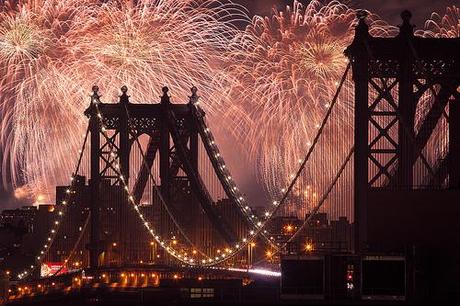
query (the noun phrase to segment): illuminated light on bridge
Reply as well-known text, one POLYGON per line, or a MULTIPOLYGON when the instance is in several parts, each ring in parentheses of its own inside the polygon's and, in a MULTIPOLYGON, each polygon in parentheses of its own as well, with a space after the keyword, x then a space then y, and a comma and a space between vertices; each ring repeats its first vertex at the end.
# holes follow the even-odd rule
MULTIPOLYGON (((291 175, 292 180, 287 187, 280 189, 283 194, 274 201, 272 209, 264 214, 266 218, 261 222, 239 192, 234 182, 228 182, 230 175, 216 146, 214 140, 210 141, 212 134, 204 121, 202 110, 196 107, 197 102, 196 89, 192 90, 191 100, 182 114, 178 111, 182 106, 171 106, 166 87, 163 91, 162 102, 155 108, 165 112, 163 126, 157 127, 157 118, 139 117, 139 110, 146 105, 136 105, 130 103, 124 86, 119 104, 105 104, 99 101, 99 95, 96 88, 93 92, 91 110, 87 113, 90 117, 91 136, 92 150, 98 150, 97 161, 93 163, 98 173, 90 178, 97 181, 95 194, 103 199, 99 202, 90 199, 91 215, 86 214, 83 223, 91 219, 91 230, 98 229, 97 222, 104 219, 94 217, 102 203, 112 203, 123 204, 125 216, 118 225, 122 228, 126 228, 130 225, 128 216, 132 212, 139 220, 139 225, 145 229, 150 236, 142 240, 143 249, 151 239, 155 240, 151 246, 165 254, 166 260, 172 260, 189 268, 207 268, 222 264, 244 252, 248 246, 248 260, 240 265, 250 267, 252 263, 252 252, 257 243, 265 243, 274 248, 265 253, 266 257, 271 257, 283 250, 289 243, 299 239, 304 230, 311 224, 320 225, 320 221, 314 219, 318 212, 328 212, 337 217, 347 213, 348 206, 353 200, 354 194, 341 195, 340 191, 351 182, 349 165, 355 150, 353 146, 337 153, 343 158, 343 163, 322 177, 311 177, 304 165, 315 165, 324 151, 317 149, 323 131, 334 116, 334 106, 339 99, 334 98, 322 124, 315 124, 319 130, 297 172, 291 175), (206 229, 219 232, 220 237, 205 250, 200 243, 204 233, 196 232, 199 236, 191 240, 182 225, 168 209, 168 202, 161 198, 171 199, 171 189, 166 188, 168 179, 165 173, 176 178, 174 191, 192 191, 200 200, 203 211, 211 220, 206 229), (207 178, 198 170, 205 157, 211 165, 208 171, 219 176, 214 182, 219 184, 221 194, 229 197, 232 210, 239 213, 239 218, 245 222, 246 228, 237 235, 232 235, 231 226, 227 226, 224 216, 218 213, 218 202, 213 200, 211 194, 220 192, 211 189, 213 185, 204 182, 207 178), (292 204, 307 204, 311 205, 305 220, 300 220, 300 224, 288 224, 284 227, 288 237, 280 243, 274 244, 272 235, 267 230, 267 224, 280 209, 292 204), (158 229, 155 220, 143 203, 143 195, 153 202, 154 196, 161 199, 155 203, 165 206, 162 217, 168 218, 167 230, 158 229), (167 150, 167 166, 159 176, 154 175, 150 169, 161 166, 161 152, 159 165, 155 165, 155 152, 162 143, 167 150), (142 152, 131 160, 127 148, 136 143, 142 152), (132 185, 129 167, 137 165, 140 170, 136 180, 132 185), (206 153, 201 156, 193 149, 200 133, 207 135, 202 137, 198 147, 206 153), (146 131, 140 129, 149 129, 152 135, 148 140, 140 141, 140 135, 146 131), (158 132, 166 132, 159 144, 155 140, 158 132), (308 192, 315 201, 310 203, 304 196, 308 192), (147 195, 143 194, 148 180, 151 184, 147 195), (174 145, 164 144, 166 140, 173 141, 174 145), (100 192, 99 186, 104 186, 106 192, 100 192), (268 242, 264 240, 264 234, 269 234, 268 242), (159 178, 162 183, 160 187, 155 182, 159 178), (320 156, 311 158, 312 153, 320 156), (190 126, 194 126, 198 130, 193 130, 190 126), (136 187, 140 188, 142 192, 138 192, 136 187), (337 185, 342 188, 333 189, 337 185)), ((101 268, 99 262, 105 261, 109 265, 117 262, 117 255, 130 259, 129 263, 141 263, 145 262, 131 253, 131 240, 136 239, 128 232, 119 240, 117 253, 107 247, 107 239, 100 238, 107 233, 100 231, 90 237, 90 258, 89 265, 93 268, 101 268)), ((73 261, 75 266, 88 266, 87 260, 82 258, 81 247, 86 226, 80 227, 82 234, 76 236, 75 248, 69 248, 64 263, 73 261)), ((384 166, 369 172, 378 178, 364 182, 371 185, 375 183, 382 189, 392 177, 384 166)), ((80 173, 77 168, 70 187, 63 192, 69 195, 63 202, 75 203, 80 185, 86 186, 76 174, 80 173)), ((261 269, 245 269, 233 267, 227 271, 244 272, 268 276, 282 276, 279 272, 261 269)), ((47 241, 53 241, 57 230, 65 226, 67 221, 55 221, 47 241)), ((138 277, 145 277, 147 272, 128 272, 121 274, 124 279, 133 279, 136 284, 138 277)), ((37 256, 37 266, 49 255, 51 243, 46 243, 40 253, 44 256, 37 256)), ((312 240, 305 245, 304 251, 312 252, 321 246, 312 240)), ((340 83, 337 96, 344 81, 348 81, 349 65, 340 83)), ((58 206, 57 216, 64 216, 67 209, 58 206)), ((376 149, 379 154, 387 154, 385 147, 376 149)), ((363 137, 366 146, 372 147, 374 143, 368 144, 369 137, 363 137)), ((445 179, 438 184, 441 189, 446 183, 445 179)), ((31 274, 25 270, 19 278, 31 274)), ((181 274, 174 274, 173 279, 182 278, 181 274)), ((420 180, 424 173, 420 174, 414 178, 420 180)), ((70 211, 77 205, 68 205, 70 211)), ((257 247, 262 253, 266 247, 257 247)), ((379 141, 381 135, 373 134, 379 141)), ((336 125, 329 132, 337 131, 336 125)), ((83 149, 80 154, 88 153, 83 149)), ((25 291, 29 287, 20 288, 25 291)), ((113 248, 118 244, 112 243, 113 248)), ((367 172, 365 177, 369 179, 367 172)))
POLYGON ((308 252, 312 252, 314 249, 313 243, 309 242, 308 241, 305 245, 305 251, 308 252))

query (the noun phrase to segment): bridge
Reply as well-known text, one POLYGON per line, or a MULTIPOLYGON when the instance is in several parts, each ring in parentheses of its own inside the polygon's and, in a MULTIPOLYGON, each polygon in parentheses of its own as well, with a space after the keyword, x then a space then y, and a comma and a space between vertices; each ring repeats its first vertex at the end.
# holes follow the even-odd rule
MULTIPOLYGON (((456 239, 460 177, 460 39, 428 39, 414 36, 409 13, 404 11, 399 35, 391 38, 371 37, 363 13, 359 17, 354 41, 345 52, 350 61, 318 127, 316 137, 306 145, 305 155, 299 157, 298 168, 263 212, 256 211, 238 187, 226 163, 201 107, 197 89, 193 86, 188 103, 172 103, 168 88, 164 86, 159 103, 133 103, 124 85, 118 103, 102 103, 98 87, 94 86, 89 107, 85 112, 89 122, 69 185, 57 188, 55 219, 34 264, 18 273, 18 284, 11 289, 11 302, 62 290, 72 292, 88 288, 156 288, 162 282, 184 279, 198 281, 242 279, 248 281, 258 277, 280 280, 279 265, 285 257, 294 256, 344 254, 352 256, 403 254, 411 273, 405 275, 405 298, 410 299, 424 286, 453 286, 451 274, 459 270, 458 265, 444 266, 442 261, 447 258, 449 265, 460 248, 456 239), (420 283, 415 271, 419 248, 441 259, 433 265, 441 268, 434 274, 442 280, 442 285, 420 283), (330 247, 311 233, 321 214, 333 222, 348 220, 353 224, 352 236, 339 226, 330 238, 332 244, 340 240, 342 245, 330 247), (305 210, 306 214, 299 224, 278 224, 276 220, 282 220, 287 206, 305 210), (40 268, 54 262, 62 264, 40 279, 40 268), (331 149, 329 137, 334 137, 335 145, 331 149), (335 156, 333 163, 327 157, 335 156)), ((354 287, 363 288, 363 279, 354 284, 348 284, 346 297, 353 299, 364 294, 354 287)), ((344 271, 350 275, 350 263, 344 271)))

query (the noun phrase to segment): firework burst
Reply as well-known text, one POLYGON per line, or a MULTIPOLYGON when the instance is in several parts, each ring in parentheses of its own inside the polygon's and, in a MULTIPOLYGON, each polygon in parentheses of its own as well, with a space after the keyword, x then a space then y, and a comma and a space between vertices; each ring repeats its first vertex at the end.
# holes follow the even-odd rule
POLYGON ((460 37, 460 8, 455 6, 446 8, 445 15, 440 15, 437 13, 433 13, 431 17, 425 24, 425 28, 416 32, 416 34, 426 37, 443 38, 453 38, 460 37))
MULTIPOLYGON (((231 104, 223 108, 227 110, 226 117, 235 124, 234 133, 248 144, 249 155, 260 162, 255 165, 261 172, 261 178, 270 191, 276 191, 289 180, 289 176, 298 166, 298 159, 303 157, 315 134, 328 108, 348 61, 342 53, 353 39, 356 11, 337 1, 324 2, 315 0, 304 6, 296 0, 283 11, 274 11, 271 18, 256 16, 246 30, 235 38, 233 42, 234 49, 229 55, 231 64, 225 71, 234 78, 227 93, 231 98, 231 104)), ((372 36, 383 36, 392 34, 396 29, 388 26, 374 15, 368 17, 372 36)), ((343 129, 339 131, 343 136, 351 135, 350 125, 344 124, 351 118, 342 118, 343 129)), ((344 112, 352 106, 352 100, 338 102, 339 112, 344 112)), ((340 144, 334 142, 332 139, 324 144, 331 151, 340 144)), ((341 160, 331 157, 331 163, 338 164, 341 160)), ((335 135, 334 139, 344 138, 335 135)), ((350 83, 344 85, 349 88, 350 83)))
MULTIPOLYGON (((432 13, 431 18, 425 22, 424 28, 416 31, 416 35, 428 38, 456 38, 460 37, 460 8, 455 6, 447 7, 444 14, 432 13)), ((444 114, 440 119, 435 127, 431 136, 423 153, 429 164, 435 167, 439 160, 445 157, 448 151, 449 137, 449 126, 448 119, 449 105, 447 105, 444 114)), ((421 96, 416 109, 416 130, 418 131, 425 119, 427 118, 428 112, 436 102, 436 98, 442 87, 438 84, 432 84, 421 96)))
MULTIPOLYGON (((5 119, 2 123, 2 143, 6 156, 12 156, 11 160, 3 163, 4 180, 9 180, 5 174, 11 171, 14 183, 25 184, 33 194, 43 193, 51 195, 55 185, 66 182, 75 161, 68 157, 76 156, 86 124, 82 115, 89 102, 88 90, 96 83, 106 95, 104 101, 116 100, 119 86, 126 85, 134 90, 133 100, 146 103, 158 102, 160 88, 165 85, 170 86, 174 93, 173 101, 186 101, 190 86, 197 85, 204 96, 214 97, 211 79, 221 62, 229 40, 236 30, 231 23, 238 18, 245 18, 243 12, 235 5, 214 0, 192 1, 139 1, 134 2, 116 1, 105 2, 84 0, 44 0, 40 1, 24 1, 17 5, 6 3, 0 15, 0 81, 2 97, 0 102, 5 119)), ((204 107, 212 113, 212 99, 207 99, 204 107)))

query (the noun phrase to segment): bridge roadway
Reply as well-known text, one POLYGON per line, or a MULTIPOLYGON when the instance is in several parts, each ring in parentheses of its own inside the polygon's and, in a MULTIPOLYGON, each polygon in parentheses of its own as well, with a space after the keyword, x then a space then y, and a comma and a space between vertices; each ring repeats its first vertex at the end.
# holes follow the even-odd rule
POLYGON ((268 270, 260 269, 208 268, 174 267, 163 265, 139 265, 135 266, 100 268, 96 270, 77 270, 64 274, 25 282, 11 283, 9 291, 9 295, 6 305, 118 305, 122 306, 152 304, 159 305, 164 304, 187 304, 196 302, 240 304, 259 302, 274 303, 278 301, 279 293, 280 273, 268 270))

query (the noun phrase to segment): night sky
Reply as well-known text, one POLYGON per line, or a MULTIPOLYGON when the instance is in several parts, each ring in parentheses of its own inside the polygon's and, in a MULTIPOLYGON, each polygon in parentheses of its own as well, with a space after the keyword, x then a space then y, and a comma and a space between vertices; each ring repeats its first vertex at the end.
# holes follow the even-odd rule
MULTIPOLYGON (((402 22, 399 16, 402 10, 407 9, 413 13, 413 22, 418 28, 423 27, 424 21, 429 18, 432 12, 436 11, 440 13, 444 12, 446 7, 456 4, 458 7, 460 4, 460 0, 344 0, 343 2, 348 3, 351 7, 367 9, 379 15, 385 20, 394 25, 398 25, 402 22)), ((287 5, 291 5, 293 1, 291 0, 233 0, 236 2, 245 5, 249 10, 251 14, 269 14, 273 7, 274 6, 281 8, 287 5)), ((300 0, 301 3, 307 4, 310 1, 300 0)))
MULTIPOLYGON (((459 5, 459 0, 366 0, 343 0, 352 7, 367 9, 379 15, 385 20, 394 25, 398 25, 402 22, 399 16, 401 11, 408 8, 413 14, 412 22, 418 28, 423 27, 424 21, 429 18, 432 12, 435 11, 441 14, 444 13, 446 7, 454 4, 459 5)), ((282 8, 287 5, 291 5, 294 0, 234 0, 234 1, 247 7, 251 16, 255 14, 264 15, 268 15, 274 7, 282 8)), ((0 183, 0 209, 9 207, 20 206, 24 204, 15 200, 11 193, 4 190, 4 186, 0 183)), ((250 183, 247 181, 245 182, 239 182, 243 185, 250 183)), ((309 1, 301 0, 305 5, 309 1)), ((254 180, 254 177, 248 177, 248 180, 254 180)))

